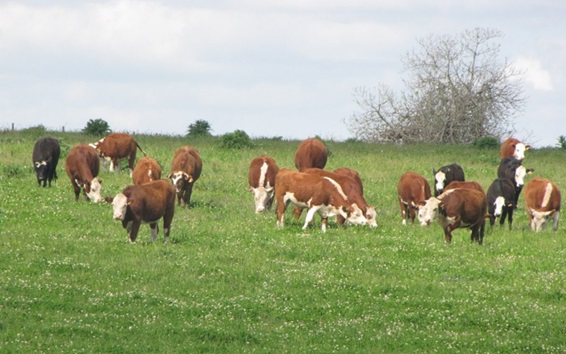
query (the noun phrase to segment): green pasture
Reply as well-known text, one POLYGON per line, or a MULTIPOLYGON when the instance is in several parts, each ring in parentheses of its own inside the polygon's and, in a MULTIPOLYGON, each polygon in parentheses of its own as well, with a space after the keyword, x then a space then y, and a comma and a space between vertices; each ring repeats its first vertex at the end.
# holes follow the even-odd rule
MULTIPOLYGON (((134 135, 144 150, 161 163, 165 175, 169 173, 173 150, 185 144, 199 148, 203 161, 203 173, 195 185, 190 208, 176 208, 169 244, 164 244, 161 231, 156 242, 151 244, 149 227, 143 224, 136 244, 130 244, 125 230, 112 219, 111 205, 76 201, 64 169, 65 156, 73 145, 99 140, 76 133, 48 132, 61 141, 63 155, 58 168, 58 179, 51 188, 38 188, 30 156, 37 136, 32 132, 0 132, 0 353, 244 353, 248 352, 269 353, 566 353, 566 221, 555 234, 550 228, 536 235, 529 228, 522 196, 512 229, 488 226, 483 246, 471 243, 469 230, 455 230, 452 245, 446 245, 438 223, 426 228, 416 225, 402 226, 395 184, 404 171, 416 171, 432 181, 432 169, 455 161, 464 167, 467 179, 480 182, 486 190, 498 171, 498 151, 467 146, 398 146, 326 141, 331 153, 326 169, 348 166, 359 171, 364 183, 365 198, 378 210, 378 227, 337 227, 333 221, 323 235, 318 216, 312 228, 302 231, 303 220, 294 221, 288 209, 284 229, 277 229, 274 210, 260 215, 254 213, 253 200, 247 186, 247 170, 251 159, 265 153, 275 158, 280 167, 294 168, 293 157, 299 142, 276 139, 255 139, 253 148, 237 150, 222 149, 218 138, 192 140, 182 137, 134 135)), ((525 165, 535 169, 534 175, 553 179, 566 195, 566 151, 557 149, 528 150, 525 165)), ((113 196, 131 181, 127 172, 111 173, 102 169, 103 196, 113 196)))

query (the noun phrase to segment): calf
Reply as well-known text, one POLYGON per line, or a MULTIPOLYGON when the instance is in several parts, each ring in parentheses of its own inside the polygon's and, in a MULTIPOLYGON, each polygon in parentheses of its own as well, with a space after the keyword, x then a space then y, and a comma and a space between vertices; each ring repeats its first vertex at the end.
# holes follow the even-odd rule
POLYGON ((130 171, 130 177, 132 176, 137 149, 139 149, 145 156, 146 154, 135 140, 129 134, 121 133, 112 133, 95 143, 90 145, 99 153, 99 157, 110 161, 110 166, 109 171, 113 172, 115 168, 119 168, 118 161, 123 159, 128 158, 128 164, 130 171))
MULTIPOLYGON (((316 168, 309 168, 302 171, 305 173, 315 174, 322 177, 327 177, 337 182, 340 186, 350 202, 358 206, 367 220, 369 227, 377 227, 375 208, 367 203, 363 195, 363 189, 361 186, 361 179, 359 183, 355 178, 350 177, 350 175, 339 174, 332 172, 316 168)), ((295 217, 298 219, 302 210, 299 206, 295 206, 295 217)), ((337 216, 337 223, 342 226, 345 220, 339 213, 337 216)))
POLYGON ((50 187, 53 179, 57 179, 57 175, 56 170, 60 156, 60 145, 58 140, 50 137, 44 137, 44 138, 37 140, 34 146, 32 156, 32 160, 39 187, 40 186, 46 187, 47 182, 50 187))
POLYGON ((524 180, 525 176, 535 171, 531 168, 526 168, 522 165, 522 161, 517 159, 513 157, 509 157, 501 160, 498 169, 498 178, 505 178, 509 180, 513 183, 515 187, 515 191, 514 206, 516 208, 518 204, 518 200, 524 184, 524 180))
POLYGON ((314 138, 310 138, 301 142, 295 154, 294 160, 296 168, 301 171, 307 168, 318 168, 323 169, 326 164, 328 155, 328 151, 324 143, 318 139, 314 138))
POLYGON ((428 181, 420 175, 414 172, 406 172, 401 177, 397 185, 398 197, 402 218, 402 224, 406 225, 409 219, 413 225, 414 221, 419 205, 423 203, 432 196, 428 181))
POLYGON ((75 195, 75 200, 78 200, 81 189, 83 189, 83 194, 85 195, 85 199, 89 199, 94 202, 101 202, 102 198, 100 194, 102 187, 101 185, 102 179, 96 178, 99 172, 99 158, 95 150, 90 145, 82 144, 72 148, 67 157, 65 163, 65 169, 72 183, 75 195))
POLYGON ((133 185, 139 185, 147 183, 161 179, 162 170, 160 164, 154 159, 146 156, 140 159, 139 159, 133 171, 132 175, 133 185))
POLYGON ((548 179, 540 178, 535 178, 526 185, 525 189, 526 211, 530 220, 530 225, 532 230, 538 232, 544 229, 549 218, 553 217, 553 231, 557 230, 560 215, 561 201, 561 196, 560 191, 556 185, 548 179))
POLYGON ((163 218, 164 242, 167 242, 169 237, 171 224, 174 215, 175 203, 175 189, 168 180, 161 179, 141 185, 134 185, 126 186, 122 191, 113 198, 108 198, 105 200, 113 205, 113 216, 115 220, 120 220, 123 226, 127 231, 131 242, 135 243, 141 223, 149 223, 152 242, 155 241, 158 233, 158 223, 159 219, 163 218))
POLYGON ((435 181, 434 183, 435 187, 435 197, 439 196, 443 192, 445 187, 452 181, 465 181, 465 177, 464 172, 461 166, 455 163, 441 167, 437 172, 435 169, 432 170, 435 181))
POLYGON ((517 139, 513 138, 509 138, 503 142, 500 147, 500 158, 502 159, 506 158, 513 157, 519 160, 523 160, 526 156, 524 154, 526 150, 530 149, 530 146, 522 143, 517 139))
POLYGON ((260 213, 267 209, 270 209, 274 197, 275 177, 279 170, 279 168, 274 159, 268 156, 263 155, 255 158, 250 163, 248 176, 249 186, 249 190, 253 193, 256 213, 260 213))
POLYGON ((175 150, 171 168, 171 172, 167 177, 172 180, 173 185, 175 186, 179 205, 184 206, 190 203, 194 182, 199 179, 202 169, 202 162, 199 151, 195 148, 190 146, 184 146, 175 150))
POLYGON ((471 240, 482 244, 484 235, 486 211, 486 203, 484 194, 476 190, 465 188, 460 188, 447 191, 438 197, 431 197, 419 208, 418 219, 423 227, 429 224, 437 218, 444 231, 446 243, 451 243, 453 230, 459 228, 471 228, 471 240))
POLYGON ((512 229, 513 213, 515 206, 515 186, 509 179, 499 178, 494 180, 488 189, 487 196, 488 213, 490 218, 490 225, 493 226, 497 217, 500 217, 500 224, 502 227, 505 222, 506 217, 508 217, 509 229, 512 229))
POLYGON ((347 197, 338 183, 330 178, 312 174, 304 173, 283 169, 277 174, 275 182, 275 190, 277 205, 277 227, 284 227, 284 215, 286 207, 290 203, 304 208, 308 208, 308 210, 303 230, 305 230, 313 219, 315 213, 319 213, 322 218, 322 231, 326 232, 327 220, 329 216, 341 214, 349 223, 365 225, 367 221, 362 212, 356 205, 349 201, 347 197))

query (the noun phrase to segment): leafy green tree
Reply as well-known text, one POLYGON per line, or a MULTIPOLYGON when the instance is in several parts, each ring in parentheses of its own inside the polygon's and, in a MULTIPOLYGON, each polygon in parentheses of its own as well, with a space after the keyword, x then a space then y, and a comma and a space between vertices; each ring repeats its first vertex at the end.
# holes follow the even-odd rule
POLYGON ((223 148, 234 149, 240 149, 248 147, 253 147, 254 145, 251 139, 245 131, 239 130, 234 131, 234 132, 223 135, 221 141, 221 145, 223 148))
POLYGON ((191 137, 200 136, 210 136, 211 134, 211 127, 209 123, 207 121, 203 120, 198 120, 188 126, 187 136, 191 137))
POLYGON ((111 132, 111 130, 108 123, 102 119, 98 118, 99 119, 90 119, 85 127, 82 131, 85 134, 96 136, 102 136, 106 135, 111 132))

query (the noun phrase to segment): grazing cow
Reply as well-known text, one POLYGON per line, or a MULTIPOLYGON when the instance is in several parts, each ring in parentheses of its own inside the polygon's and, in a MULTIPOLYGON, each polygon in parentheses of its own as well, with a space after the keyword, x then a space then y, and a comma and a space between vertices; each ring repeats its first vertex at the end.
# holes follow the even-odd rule
POLYGON ((65 169, 72 183, 75 195, 75 200, 78 200, 81 189, 83 189, 83 194, 85 195, 85 199, 89 199, 94 202, 100 202, 103 200, 100 193, 102 188, 101 184, 102 180, 96 177, 98 176, 100 164, 99 158, 96 152, 91 146, 85 144, 81 144, 72 148, 67 157, 65 163, 65 169))
POLYGON ((195 148, 190 146, 184 146, 175 150, 171 168, 171 172, 167 177, 172 180, 173 185, 175 186, 179 205, 184 206, 190 203, 194 182, 199 179, 202 169, 202 162, 199 151, 195 148))
POLYGON ((60 155, 60 145, 58 140, 50 137, 45 137, 40 139, 35 143, 32 155, 32 160, 39 187, 40 186, 46 187, 47 182, 50 187, 53 179, 57 179, 56 169, 60 155))
POLYGON ((451 243, 453 230, 459 228, 471 228, 471 240, 482 244, 484 235, 486 211, 487 210, 485 195, 477 190, 466 188, 460 188, 447 191, 438 197, 431 197, 419 208, 418 218, 422 226, 428 225, 437 218, 444 231, 446 243, 451 243))
POLYGON ((424 177, 414 172, 406 172, 401 177, 397 185, 398 197, 402 218, 402 224, 406 225, 410 217, 411 224, 414 224, 414 220, 419 206, 432 196, 429 183, 424 177))
POLYGON ((522 161, 512 157, 501 159, 498 169, 498 178, 505 178, 509 180, 514 184, 515 188, 515 192, 514 207, 516 208, 518 204, 518 200, 522 189, 524 184, 524 179, 527 174, 531 174, 535 170, 531 168, 526 168, 522 165, 522 161))
POLYGON ((138 185, 147 183, 161 179, 162 170, 160 164, 154 159, 146 156, 140 159, 139 159, 133 171, 132 176, 133 184, 138 185))
POLYGON ((175 187, 167 180, 161 179, 141 185, 134 185, 126 186, 122 191, 113 198, 108 198, 105 200, 113 205, 113 216, 115 220, 121 220, 123 227, 127 230, 131 243, 135 242, 141 223, 149 223, 152 242, 155 241, 158 233, 158 223, 159 219, 163 218, 164 242, 167 242, 169 237, 171 224, 174 215, 175 203, 175 187))
POLYGON ((452 181, 444 188, 444 192, 445 191, 458 188, 468 188, 476 190, 482 192, 485 196, 485 192, 483 188, 478 182, 472 181, 452 181))
POLYGON ((110 161, 110 166, 109 171, 113 172, 115 168, 119 168, 118 161, 123 159, 128 158, 128 164, 130 171, 130 177, 132 176, 136 154, 138 147, 145 157, 146 154, 135 140, 129 134, 121 133, 112 133, 95 143, 90 145, 98 152, 100 157, 110 161))
POLYGON ((464 172, 461 166, 455 163, 441 167, 437 172, 434 168, 433 171, 433 175, 435 179, 435 197, 439 196, 443 192, 445 187, 452 181, 465 181, 465 177, 464 172))
POLYGON ((530 146, 524 144, 517 139, 513 138, 509 138, 503 142, 500 147, 500 158, 502 159, 506 158, 513 157, 519 160, 523 160, 525 157, 525 151, 531 148, 530 146))
POLYGON ((544 229, 549 218, 553 217, 553 231, 557 230, 560 215, 561 201, 561 195, 559 190, 555 183, 547 179, 537 177, 533 179, 526 185, 525 189, 526 211, 530 220, 530 225, 532 230, 538 232, 544 229))
POLYGON ((490 219, 490 224, 492 227, 498 217, 500 217, 500 227, 505 223, 506 216, 508 219, 509 229, 512 229, 513 213, 515 206, 515 186, 509 179, 503 178, 499 178, 494 180, 488 189, 487 196, 488 212, 490 219))
POLYGON ((302 171, 307 168, 318 168, 323 169, 326 164, 328 155, 328 151, 325 145, 321 140, 314 138, 310 138, 301 142, 295 154, 294 160, 296 168, 300 171, 302 171))
POLYGON ((359 174, 356 170, 349 168, 345 167, 341 167, 334 170, 333 172, 339 175, 346 176, 353 178, 359 186, 360 190, 363 196, 363 184, 361 178, 359 174))
POLYGON ((250 163, 248 176, 249 186, 249 190, 253 193, 256 213, 260 213, 270 208, 272 204, 274 196, 275 177, 279 170, 279 168, 274 159, 268 156, 263 155, 255 158, 250 163))
MULTIPOLYGON (((354 178, 350 177, 350 175, 342 175, 317 168, 310 168, 303 170, 304 173, 315 174, 321 177, 326 177, 330 178, 338 183, 350 202, 358 206, 367 220, 369 227, 377 227, 375 208, 367 203, 363 195, 363 190, 361 186, 361 178, 359 182, 354 178)), ((295 209, 295 218, 298 219, 303 208, 296 206, 295 209)), ((337 216, 337 221, 340 226, 346 221, 339 213, 337 216)))
POLYGON ((347 197, 338 183, 330 178, 316 175, 293 171, 286 169, 281 169, 276 177, 275 186, 275 190, 277 205, 277 226, 281 228, 284 226, 284 215, 286 207, 290 203, 308 209, 303 230, 305 230, 314 217, 315 213, 319 213, 322 218, 322 231, 326 232, 327 221, 328 217, 340 214, 350 223, 355 224, 365 225, 367 221, 362 212, 356 205, 349 201, 347 197))

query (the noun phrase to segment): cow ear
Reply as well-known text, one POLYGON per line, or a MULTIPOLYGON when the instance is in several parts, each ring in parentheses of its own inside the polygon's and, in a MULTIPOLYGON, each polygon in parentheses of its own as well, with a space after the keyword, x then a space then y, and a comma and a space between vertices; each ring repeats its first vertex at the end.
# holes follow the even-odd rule
POLYGON ((530 145, 526 145, 525 148, 525 150, 529 150, 531 148, 530 145))
POLYGON ((127 198, 127 202, 126 204, 127 206, 131 205, 134 201, 133 199, 129 198, 127 198))
POLYGON ((110 204, 112 204, 113 200, 113 198, 111 197, 105 197, 105 201, 110 204))
POLYGON ((188 175, 188 181, 189 183, 193 183, 194 181, 194 177, 193 179, 192 175, 188 175))
POLYGON ((98 181, 101 185, 102 183, 102 179, 98 178, 98 181))
POLYGON ((527 174, 531 174, 535 171, 534 170, 533 168, 529 168, 526 170, 527 174))
POLYGON ((167 175, 167 177, 168 179, 172 179, 173 175, 173 173, 171 173, 167 175))
POLYGON ((507 203, 507 207, 511 208, 512 206, 513 208, 513 203, 507 203))

